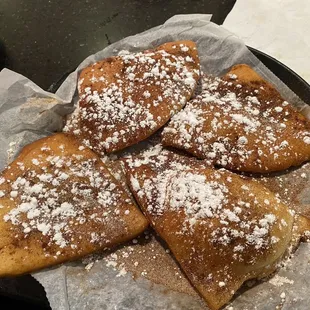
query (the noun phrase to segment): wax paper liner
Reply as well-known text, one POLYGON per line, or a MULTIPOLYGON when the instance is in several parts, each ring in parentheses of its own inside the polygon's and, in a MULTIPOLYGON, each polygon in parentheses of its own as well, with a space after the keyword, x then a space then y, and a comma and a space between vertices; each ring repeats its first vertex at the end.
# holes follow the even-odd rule
MULTIPOLYGON (((122 40, 85 59, 74 72, 70 74, 55 94, 47 93, 25 77, 6 69, 0 71, 0 169, 9 163, 24 145, 61 129, 63 125, 63 116, 73 111, 77 101, 76 87, 78 75, 81 69, 96 61, 117 54, 120 50, 138 51, 154 47, 168 41, 183 40, 193 40, 197 44, 203 71, 218 76, 224 74, 233 64, 244 63, 249 65, 267 80, 274 84, 283 97, 310 118, 310 108, 303 102, 250 52, 241 40, 225 29, 210 22, 211 15, 194 14, 190 15, 177 15, 169 19, 162 25, 122 40)), ((166 290, 164 286, 154 284, 141 277, 133 281, 130 273, 120 275, 103 261, 98 261, 88 272, 80 262, 66 264, 32 274, 44 287, 52 309, 105 309, 109 310, 158 309, 200 309, 205 308, 197 298, 186 294, 166 290)), ((291 261, 277 273, 278 281, 266 281, 255 285, 251 288, 242 288, 237 296, 228 307, 236 309, 274 309, 277 305, 285 309, 309 309, 310 299, 309 289, 310 285, 309 244, 301 244, 291 261)), ((309 165, 302 168, 307 172, 306 179, 303 183, 303 198, 297 201, 302 207, 302 203, 309 203, 309 182, 310 178, 309 165)))

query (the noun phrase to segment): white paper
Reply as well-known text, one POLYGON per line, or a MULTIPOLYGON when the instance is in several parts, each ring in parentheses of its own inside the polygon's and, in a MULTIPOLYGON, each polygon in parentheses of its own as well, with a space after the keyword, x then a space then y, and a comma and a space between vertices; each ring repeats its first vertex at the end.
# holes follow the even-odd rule
POLYGON ((7 69, 3 69, 0 73, 0 144, 0 169, 2 170, 13 159, 16 154, 23 146, 42 137, 49 135, 53 132, 62 130, 63 125, 63 116, 72 111, 72 103, 66 103, 57 96, 53 94, 44 91, 39 87, 28 79, 21 75, 7 69))

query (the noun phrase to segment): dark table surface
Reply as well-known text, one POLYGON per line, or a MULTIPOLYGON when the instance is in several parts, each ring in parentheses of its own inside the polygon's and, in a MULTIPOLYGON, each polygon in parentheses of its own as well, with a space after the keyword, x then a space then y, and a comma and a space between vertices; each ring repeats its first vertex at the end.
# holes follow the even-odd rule
MULTIPOLYGON (((123 0, 74 0, 0 0, 0 71, 4 66, 26 76, 44 89, 46 89, 65 74, 73 69, 87 56, 126 36, 132 35, 161 24, 170 17, 176 14, 203 13, 213 13, 212 21, 221 25, 237 0, 123 0)), ((24 306, 28 303, 32 309, 48 309, 48 305, 43 288, 31 276, 23 276, 18 278, 0 279, 0 308, 5 309, 15 306, 24 306)))
POLYGON ((5 51, 6 56, 4 65, 9 68, 26 76, 46 90, 52 83, 60 78, 65 72, 74 68, 85 58, 89 55, 124 37, 138 33, 147 29, 161 24, 170 17, 176 14, 197 13, 212 13, 214 22, 221 24, 233 6, 236 0, 176 0, 172 1, 166 0, 83 0, 0 0, 0 40, 5 51))

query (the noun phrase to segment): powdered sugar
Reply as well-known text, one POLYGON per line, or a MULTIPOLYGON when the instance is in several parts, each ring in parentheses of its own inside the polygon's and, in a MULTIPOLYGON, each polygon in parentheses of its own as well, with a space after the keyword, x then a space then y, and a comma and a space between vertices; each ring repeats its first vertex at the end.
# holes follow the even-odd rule
POLYGON ((303 139, 304 143, 309 144, 310 144, 310 136, 305 136, 303 139))
POLYGON ((138 203, 146 214, 155 230, 166 241, 176 258, 194 286, 201 285, 206 290, 214 290, 219 293, 236 288, 236 281, 241 286, 242 281, 265 272, 274 271, 276 260, 281 258, 290 241, 293 222, 292 216, 288 208, 268 190, 257 183, 241 177, 224 169, 216 169, 203 161, 179 155, 168 150, 156 148, 139 156, 128 159, 126 165, 126 175, 138 203))
POLYGON ((235 200, 239 195, 233 187, 238 177, 222 169, 217 171, 202 165, 199 161, 189 160, 165 150, 158 153, 151 150, 136 159, 131 160, 128 164, 131 170, 130 179, 131 186, 139 199, 146 200, 147 204, 147 212, 155 216, 163 216, 168 210, 185 215, 184 226, 181 233, 185 233, 190 228, 189 232, 194 231, 194 227, 200 223, 211 223, 216 219, 220 222, 212 230, 212 242, 226 246, 233 243, 235 255, 233 259, 238 260, 240 255, 249 247, 259 250, 269 248, 281 240, 277 237, 272 235, 271 231, 276 227, 281 230, 288 229, 288 223, 282 218, 277 218, 274 212, 274 208, 279 208, 280 200, 270 203, 271 199, 267 199, 253 194, 251 183, 243 184, 240 188, 246 192, 240 196, 244 199, 235 200), (136 169, 142 169, 146 174, 135 173, 136 169), (258 210, 270 210, 263 212, 258 210))
POLYGON ((115 58, 95 64, 84 71, 83 83, 79 83, 79 91, 80 99, 77 109, 67 123, 64 130, 84 137, 83 143, 101 154, 105 151, 111 152, 133 144, 147 137, 167 122, 172 115, 183 107, 194 90, 199 74, 199 65, 197 59, 189 61, 186 56, 198 53, 194 49, 183 44, 175 47, 175 51, 169 53, 163 49, 133 54, 123 52, 115 58), (87 81, 86 77, 90 68, 94 68, 94 74, 99 77, 103 76, 107 78, 103 81, 87 81), (106 66, 104 71, 98 70, 102 66, 106 66), (115 69, 118 65, 122 70, 115 69), (111 74, 115 75, 112 79, 111 74))
MULTIPOLYGON (((44 236, 48 237, 48 245, 51 246, 54 244, 62 248, 66 247, 75 248, 79 238, 77 232, 86 221, 93 221, 94 228, 97 222, 99 224, 109 221, 109 215, 119 203, 120 196, 119 192, 115 191, 116 185, 99 170, 96 166, 97 159, 83 159, 83 155, 74 155, 72 156, 49 156, 41 159, 31 160, 34 166, 38 167, 38 162, 42 163, 39 170, 29 169, 21 176, 14 181, 9 183, 5 179, 3 185, 7 184, 11 187, 10 198, 16 206, 4 215, 4 221, 10 223, 14 226, 21 227, 25 238, 33 232, 39 232, 44 236), (90 211, 95 217, 90 216, 90 211), (52 165, 52 169, 46 168, 52 165)), ((89 235, 90 242, 104 242, 105 238, 99 233, 94 240, 94 231, 88 231, 84 237, 88 239, 87 234, 89 235)))
POLYGON ((231 114, 232 119, 236 121, 237 123, 245 125, 244 128, 245 132, 255 132, 256 130, 261 124, 259 121, 252 118, 247 117, 241 114, 231 114))
POLYGON ((285 284, 294 284, 294 281, 287 278, 288 277, 283 277, 276 274, 276 275, 273 276, 268 282, 273 285, 279 287, 283 286, 285 284))
POLYGON ((181 172, 180 174, 172 178, 169 185, 168 194, 170 197, 170 207, 175 210, 182 208, 184 208, 186 214, 190 217, 198 218, 213 217, 215 212, 217 213, 222 207, 226 200, 225 195, 228 191, 227 186, 214 182, 207 182, 206 177, 202 175, 189 172, 181 172))
POLYGON ((306 145, 310 144, 309 128, 310 124, 298 121, 297 112, 281 98, 278 93, 272 91, 272 99, 268 91, 259 88, 257 83, 257 90, 249 83, 242 82, 238 83, 238 77, 234 74, 233 80, 230 73, 222 79, 208 76, 203 79, 201 94, 188 103, 184 109, 177 114, 173 116, 168 126, 164 128, 162 135, 164 145, 171 146, 186 150, 200 158, 208 159, 216 164, 236 170, 256 172, 264 172, 283 169, 284 165, 290 166, 284 158, 291 157, 301 158, 295 163, 308 159, 310 151, 306 151, 298 147, 296 140, 303 141, 306 145), (268 160, 271 156, 273 161, 268 160))

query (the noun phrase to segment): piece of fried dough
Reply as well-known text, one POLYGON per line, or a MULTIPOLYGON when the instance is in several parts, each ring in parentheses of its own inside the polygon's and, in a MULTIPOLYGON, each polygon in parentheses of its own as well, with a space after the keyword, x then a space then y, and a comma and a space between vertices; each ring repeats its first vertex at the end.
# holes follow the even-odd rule
POLYGON ((167 243, 188 278, 205 299, 210 309, 218 309, 229 301, 235 293, 246 280, 266 276, 275 271, 278 264, 292 242, 296 244, 302 231, 309 228, 309 220, 299 216, 295 216, 273 193, 257 182, 244 178, 223 169, 217 170, 194 158, 184 157, 168 151, 128 160, 126 164, 126 173, 129 184, 140 206, 154 228, 167 243), (297 230, 293 232, 293 225, 297 230))
POLYGON ((266 172, 283 170, 289 167, 298 165, 310 159, 310 122, 300 113, 284 100, 273 86, 265 81, 247 65, 237 65, 221 79, 210 77, 204 78, 202 94, 188 104, 183 111, 174 116, 162 134, 164 145, 171 146, 185 150, 201 158, 210 160, 214 163, 230 169, 243 171, 264 173, 266 172))
POLYGON ((75 138, 60 133, 37 141, 25 147, 15 161, 2 172, 0 180, 0 276, 21 274, 59 263, 75 259, 98 250, 110 247, 133 238, 142 232, 148 225, 147 220, 137 208, 127 194, 101 161, 91 150, 78 143, 75 138))
POLYGON ((80 100, 77 109, 68 120, 64 131, 76 134, 83 143, 91 148, 97 153, 101 155, 105 152, 111 152, 123 149, 145 139, 155 132, 167 122, 173 114, 180 110, 191 97, 200 76, 198 55, 195 43, 191 41, 179 41, 164 44, 153 50, 132 54, 126 53, 100 61, 84 69, 79 76, 78 88, 80 100))

